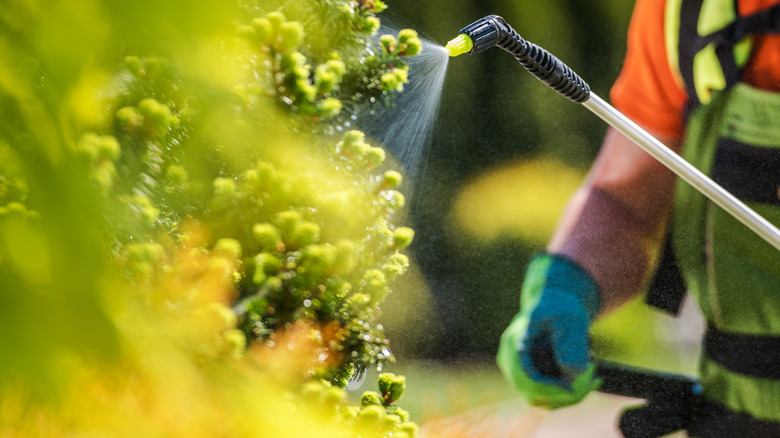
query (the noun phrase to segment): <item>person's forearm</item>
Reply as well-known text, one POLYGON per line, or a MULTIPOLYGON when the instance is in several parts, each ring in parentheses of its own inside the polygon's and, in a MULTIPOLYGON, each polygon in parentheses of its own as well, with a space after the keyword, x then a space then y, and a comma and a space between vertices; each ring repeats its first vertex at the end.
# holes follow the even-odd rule
MULTIPOLYGON (((599 286, 602 297, 602 312, 611 310, 627 301, 643 290, 652 272, 666 229, 673 203, 675 180, 674 174, 616 130, 609 129, 604 144, 587 180, 574 196, 547 249, 552 253, 562 254, 574 260, 590 272, 599 286)), ((678 145, 673 141, 664 141, 677 151, 678 145)))
POLYGON ((621 305, 642 291, 652 271, 663 237, 665 227, 660 223, 649 229, 647 224, 643 224, 626 208, 608 194, 598 189, 586 187, 576 193, 569 206, 565 218, 547 248, 549 252, 564 255, 574 260, 590 272, 599 286, 601 294, 601 312, 607 312, 621 305))

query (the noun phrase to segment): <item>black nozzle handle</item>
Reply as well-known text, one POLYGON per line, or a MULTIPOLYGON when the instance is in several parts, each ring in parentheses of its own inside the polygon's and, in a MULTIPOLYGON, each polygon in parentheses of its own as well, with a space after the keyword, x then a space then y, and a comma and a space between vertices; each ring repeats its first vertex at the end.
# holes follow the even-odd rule
POLYGON ((459 32, 469 36, 472 40, 474 45, 469 53, 474 54, 481 52, 493 46, 497 46, 512 54, 526 70, 560 94, 575 102, 580 103, 587 101, 590 96, 590 87, 585 81, 563 62, 546 50, 531 42, 524 40, 502 17, 495 15, 489 15, 464 28, 459 32))

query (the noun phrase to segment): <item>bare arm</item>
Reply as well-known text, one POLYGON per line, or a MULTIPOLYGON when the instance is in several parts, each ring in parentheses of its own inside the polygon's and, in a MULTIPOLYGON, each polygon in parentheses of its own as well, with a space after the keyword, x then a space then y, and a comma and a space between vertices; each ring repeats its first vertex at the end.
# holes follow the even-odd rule
MULTIPOLYGON (((611 127, 606 136, 600 153, 587 179, 573 197, 547 249, 552 253, 562 254, 576 261, 592 274, 600 288, 602 296, 602 313, 612 310, 641 292, 652 271, 664 236, 673 203, 675 175, 620 133, 611 127)), ((659 139, 677 151, 678 145, 659 139)))

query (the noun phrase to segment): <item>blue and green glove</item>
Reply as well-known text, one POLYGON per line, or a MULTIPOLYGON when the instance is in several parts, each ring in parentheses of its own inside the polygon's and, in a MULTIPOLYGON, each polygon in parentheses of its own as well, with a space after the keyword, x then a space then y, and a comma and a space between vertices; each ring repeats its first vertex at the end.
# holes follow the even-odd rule
POLYGON ((545 253, 535 256, 529 264, 521 293, 521 309, 502 336, 496 361, 504 375, 525 397, 533 405, 554 409, 578 403, 590 392, 598 388, 600 382, 595 376, 595 366, 589 358, 588 330, 600 307, 600 298, 597 284, 584 269, 574 262, 564 257, 545 253))

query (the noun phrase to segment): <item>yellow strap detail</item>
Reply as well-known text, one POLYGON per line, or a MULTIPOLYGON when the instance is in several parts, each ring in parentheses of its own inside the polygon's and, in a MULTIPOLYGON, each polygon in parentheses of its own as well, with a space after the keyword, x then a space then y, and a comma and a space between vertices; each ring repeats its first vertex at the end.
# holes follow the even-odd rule
POLYGON ((664 30, 666 51, 668 62, 672 72, 672 75, 680 88, 684 88, 684 82, 679 67, 679 53, 678 49, 679 43, 680 20, 682 0, 667 0, 665 9, 664 30))
MULTIPOLYGON (((721 65, 715 53, 714 46, 711 44, 694 56, 693 74, 697 96, 702 104, 710 103, 713 90, 722 90, 726 84, 721 65)), ((679 37, 681 18, 682 0, 667 0, 665 7, 664 30, 665 45, 668 62, 674 78, 678 86, 685 88, 679 64, 679 37)), ((722 29, 737 19, 737 13, 734 8, 734 0, 703 0, 696 32, 702 37, 722 29)), ((737 66, 742 67, 746 64, 749 58, 752 46, 752 39, 747 37, 734 46, 734 55, 737 66)))
POLYGON ((737 18, 734 8, 734 0, 703 0, 697 27, 697 31, 700 36, 705 36, 721 29, 725 27, 737 18))
POLYGON ((707 104, 711 101, 713 91, 726 89, 726 80, 719 60, 715 51, 714 45, 710 44, 694 56, 693 71, 696 92, 701 104, 707 104))

